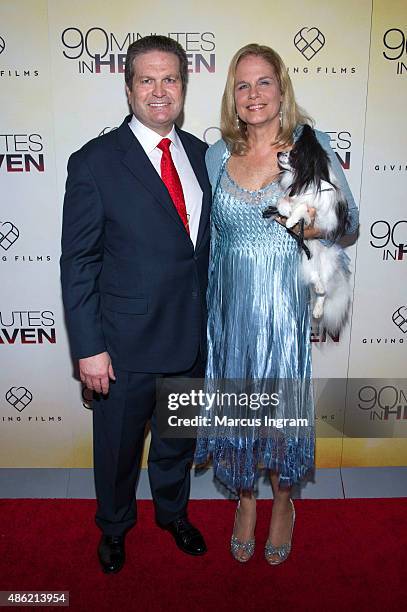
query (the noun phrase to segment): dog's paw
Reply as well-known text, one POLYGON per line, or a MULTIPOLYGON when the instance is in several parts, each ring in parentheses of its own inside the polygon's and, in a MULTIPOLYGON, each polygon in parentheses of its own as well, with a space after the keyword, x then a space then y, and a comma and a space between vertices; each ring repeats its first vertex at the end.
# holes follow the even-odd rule
POLYGON ((313 317, 316 319, 320 319, 323 315, 323 302, 321 301, 317 301, 314 307, 313 312, 313 317))
POLYGON ((285 217, 289 217, 291 213, 291 208, 290 204, 287 200, 283 198, 283 199, 279 201, 278 206, 278 211, 281 216, 285 217))
POLYGON ((316 294, 320 295, 324 295, 325 293, 325 288, 323 284, 318 279, 318 281, 314 283, 314 290, 316 294))
POLYGON ((303 217, 305 225, 308 226, 312 224, 313 219, 307 211, 306 213, 304 213, 303 217))

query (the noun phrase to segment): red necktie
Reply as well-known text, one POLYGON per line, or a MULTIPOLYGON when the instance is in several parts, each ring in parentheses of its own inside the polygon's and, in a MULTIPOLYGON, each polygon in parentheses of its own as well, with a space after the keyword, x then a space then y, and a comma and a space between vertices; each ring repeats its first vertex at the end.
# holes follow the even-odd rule
POLYGON ((157 146, 162 152, 161 163, 161 177, 170 195, 180 217, 189 235, 189 228, 185 201, 181 182, 173 161, 169 148, 171 143, 170 139, 164 137, 157 146))

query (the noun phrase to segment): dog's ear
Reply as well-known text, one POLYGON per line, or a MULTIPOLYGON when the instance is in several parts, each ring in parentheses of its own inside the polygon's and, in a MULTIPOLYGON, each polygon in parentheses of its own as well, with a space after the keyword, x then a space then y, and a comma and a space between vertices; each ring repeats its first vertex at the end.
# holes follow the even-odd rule
POLYGON ((311 185, 319 189, 322 180, 329 181, 329 162, 327 154, 317 139, 314 130, 308 125, 304 125, 300 136, 296 142, 290 154, 290 162, 293 169, 295 178, 290 191, 290 196, 297 195, 307 190, 311 185))
POLYGON ((338 223, 336 230, 332 236, 329 238, 335 240, 342 238, 349 226, 348 211, 348 204, 345 198, 341 197, 336 203, 335 211, 338 223))

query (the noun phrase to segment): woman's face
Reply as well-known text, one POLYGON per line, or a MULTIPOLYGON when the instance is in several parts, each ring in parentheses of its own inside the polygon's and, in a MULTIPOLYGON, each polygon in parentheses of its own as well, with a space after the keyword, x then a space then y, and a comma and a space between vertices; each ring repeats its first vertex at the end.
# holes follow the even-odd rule
POLYGON ((282 97, 280 89, 273 66, 260 56, 250 55, 241 59, 237 66, 235 76, 235 89, 234 94, 237 113, 240 119, 245 122, 248 126, 260 126, 275 123, 279 123, 279 114, 282 97))

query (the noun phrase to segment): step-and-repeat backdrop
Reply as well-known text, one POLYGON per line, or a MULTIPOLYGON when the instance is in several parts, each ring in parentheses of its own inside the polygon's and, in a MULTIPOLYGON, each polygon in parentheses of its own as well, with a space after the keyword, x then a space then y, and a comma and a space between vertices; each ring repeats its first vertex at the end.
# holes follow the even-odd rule
POLYGON ((407 392, 406 369, 407 325, 407 279, 406 152, 407 7, 404 0, 298 0, 290 3, 280 0, 259 0, 253 5, 237 0, 206 0, 205 4, 177 0, 176 4, 159 0, 154 5, 138 0, 124 0, 117 6, 106 0, 2 0, 0 7, 0 255, 0 467, 89 467, 92 463, 91 409, 76 377, 65 330, 59 283, 60 228, 67 158, 85 142, 119 126, 128 111, 124 87, 124 63, 127 46, 137 38, 154 32, 176 38, 188 53, 190 78, 186 103, 184 128, 211 144, 219 138, 219 110, 228 64, 235 51, 246 43, 257 42, 275 47, 287 64, 299 102, 314 117, 318 128, 327 132, 361 210, 360 240, 348 248, 353 268, 354 297, 352 318, 339 337, 331 337, 315 326, 311 338, 316 382, 318 431, 317 462, 318 467, 406 465, 407 392))

